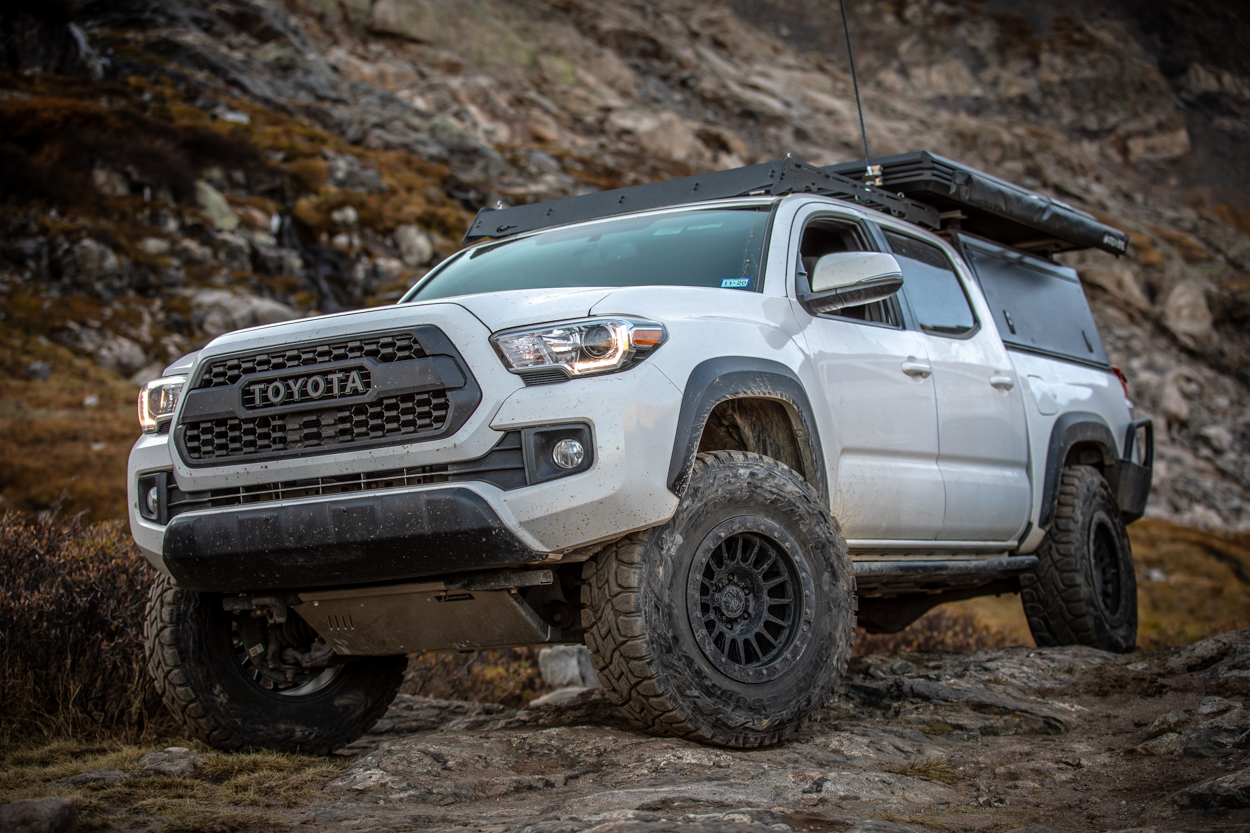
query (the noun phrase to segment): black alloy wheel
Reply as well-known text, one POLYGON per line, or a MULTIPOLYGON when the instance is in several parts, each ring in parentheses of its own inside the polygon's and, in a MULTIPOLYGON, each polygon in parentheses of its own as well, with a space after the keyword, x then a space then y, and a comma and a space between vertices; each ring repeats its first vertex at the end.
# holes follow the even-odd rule
POLYGON ((1097 599, 1107 616, 1113 618, 1118 615, 1124 602, 1123 593, 1122 560, 1112 521, 1105 512, 1098 512, 1092 520, 1089 536, 1089 544, 1097 599))
POLYGON ((734 518, 719 525, 709 533, 696 552, 687 580, 687 607, 696 640, 705 655, 721 673, 741 682, 749 683, 773 680, 791 666, 809 641, 812 615, 812 579, 803 559, 797 557, 799 544, 777 524, 762 519, 734 518))

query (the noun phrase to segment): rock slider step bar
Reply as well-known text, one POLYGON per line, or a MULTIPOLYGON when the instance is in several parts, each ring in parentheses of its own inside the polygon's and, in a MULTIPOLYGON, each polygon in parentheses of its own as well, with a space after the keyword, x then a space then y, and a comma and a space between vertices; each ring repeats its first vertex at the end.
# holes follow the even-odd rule
POLYGON ((980 586, 997 580, 1011 578, 1036 566, 1038 559, 1033 554, 980 560, 971 559, 938 561, 887 561, 855 562, 854 567, 858 592, 862 596, 895 595, 906 593, 935 593, 980 586))

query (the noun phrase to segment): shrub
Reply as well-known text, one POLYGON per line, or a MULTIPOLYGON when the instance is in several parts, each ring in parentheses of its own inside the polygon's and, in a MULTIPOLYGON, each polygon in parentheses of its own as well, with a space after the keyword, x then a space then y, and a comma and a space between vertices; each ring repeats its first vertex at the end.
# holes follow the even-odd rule
POLYGON ((499 704, 511 707, 521 707, 546 691, 537 663, 538 648, 513 648, 515 649, 484 650, 462 653, 435 653, 419 655, 411 659, 401 692, 435 698, 499 704))
POLYGON ((20 206, 32 201, 61 205, 88 204, 97 198, 91 177, 96 166, 131 172, 155 192, 166 191, 177 203, 195 203, 195 181, 205 166, 268 168, 258 151, 247 139, 200 123, 176 123, 149 116, 128 107, 106 107, 96 103, 68 98, 16 98, 0 102, 0 135, 6 137, 0 152, 0 202, 20 206))
POLYGON ((0 715, 0 742, 64 737, 138 740, 173 727, 144 668, 142 626, 151 571, 123 524, 117 521, 84 526, 77 518, 30 523, 11 511, 0 518, 0 672, 3 682, 0 715))
POLYGON ((861 629, 857 635, 853 656, 859 656, 876 653, 929 652, 971 653, 978 650, 1005 647, 1014 643, 1008 636, 990 628, 969 612, 938 608, 931 611, 903 631, 893 634, 869 634, 861 629))
MULTIPOLYGON (((146 673, 143 643, 143 621, 152 571, 120 521, 83 524, 79 516, 66 520, 56 516, 36 523, 10 511, 0 518, 0 744, 63 738, 138 742, 178 731, 146 673)), ((424 696, 520 706, 544 691, 534 649, 507 649, 466 654, 427 654, 412 659, 403 691, 424 696)))

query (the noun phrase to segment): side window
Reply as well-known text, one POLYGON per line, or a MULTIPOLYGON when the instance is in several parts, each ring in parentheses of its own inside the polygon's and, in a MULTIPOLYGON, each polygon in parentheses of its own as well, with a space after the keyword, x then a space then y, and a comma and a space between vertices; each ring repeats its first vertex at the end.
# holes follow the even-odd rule
POLYGON ((885 234, 890 247, 900 264, 904 278, 903 290, 910 302, 920 328, 926 332, 939 335, 956 336, 966 335, 974 330, 977 323, 964 289, 946 255, 936 246, 887 230, 885 234))
MULTIPOLYGON (((861 232, 853 225, 838 221, 817 219, 811 222, 805 227, 800 243, 800 282, 806 282, 820 257, 832 253, 867 250, 861 232)), ((899 327, 901 321, 895 300, 891 298, 884 301, 840 309, 829 316, 899 327)), ((802 291, 807 291, 808 287, 801 287, 802 291)))

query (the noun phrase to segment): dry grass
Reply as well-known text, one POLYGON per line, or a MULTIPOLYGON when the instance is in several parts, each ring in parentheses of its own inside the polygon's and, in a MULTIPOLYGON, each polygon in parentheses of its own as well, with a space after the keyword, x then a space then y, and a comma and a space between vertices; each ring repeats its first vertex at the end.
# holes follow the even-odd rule
POLYGON ((967 779, 966 775, 954 769, 944 760, 936 758, 925 758, 923 759, 913 759, 903 766, 895 771, 899 775, 918 778, 948 784, 954 784, 967 779))
POLYGON ((436 653, 419 655, 410 660, 402 691, 409 694, 435 698, 499 704, 519 708, 546 691, 537 663, 538 648, 515 649, 485 650, 463 653, 436 653))
MULTIPOLYGON (((132 107, 126 87, 101 84, 96 92, 115 97, 114 106, 105 106, 84 97, 50 94, 0 101, 0 134, 6 138, 3 147, 7 164, 0 167, 0 193, 11 206, 43 201, 56 205, 103 205, 103 197, 92 185, 91 176, 94 165, 134 171, 145 186, 182 204, 195 201, 195 180, 207 165, 263 169, 267 164, 247 139, 204 121, 192 122, 163 118, 161 113, 145 113, 132 107)), ((6 86, 29 87, 30 83, 8 77, 6 86)))
POLYGON ((278 823, 278 813, 308 800, 342 771, 346 762, 270 752, 244 753, 218 753, 184 740, 181 745, 196 747, 201 753, 200 766, 193 777, 174 777, 143 772, 138 759, 161 746, 84 747, 68 742, 16 747, 0 754, 0 803, 24 798, 65 797, 75 800, 83 829, 115 828, 123 824, 165 831, 229 831, 260 826, 271 827, 278 823), (119 769, 127 776, 118 782, 75 787, 55 782, 90 770, 119 769))
POLYGON ((86 526, 75 520, 52 519, 31 524, 11 512, 0 517, 0 670, 2 674, 4 707, 0 712, 0 741, 6 745, 23 741, 72 738, 76 741, 136 742, 168 732, 173 725, 148 677, 143 662, 142 629, 150 571, 122 524, 115 522, 86 526))
POLYGON ((59 500, 63 515, 84 512, 90 520, 121 519, 126 517, 126 463, 129 449, 140 432, 135 412, 136 386, 67 349, 5 324, 0 324, 0 507, 34 516, 59 500), (52 372, 46 382, 26 377, 26 367, 37 361, 45 362, 52 372), (90 395, 99 401, 89 408, 82 404, 90 395))
POLYGON ((1146 649, 1170 645, 1184 645, 1217 633, 1250 627, 1250 535, 1223 536, 1152 519, 1144 519, 1129 527, 1138 576, 1139 622, 1139 645, 1146 649))
POLYGON ((909 627, 896 634, 869 634, 861 629, 857 634, 853 657, 876 653, 890 653, 920 651, 933 651, 959 653, 971 653, 978 650, 1002 647, 1017 643, 1008 636, 987 626, 973 612, 940 607, 931 611, 909 627))

